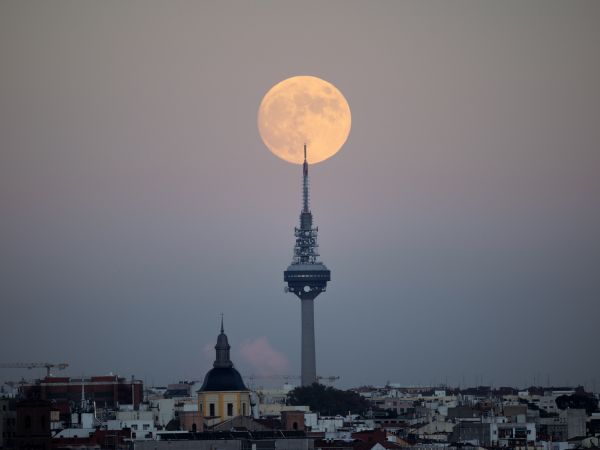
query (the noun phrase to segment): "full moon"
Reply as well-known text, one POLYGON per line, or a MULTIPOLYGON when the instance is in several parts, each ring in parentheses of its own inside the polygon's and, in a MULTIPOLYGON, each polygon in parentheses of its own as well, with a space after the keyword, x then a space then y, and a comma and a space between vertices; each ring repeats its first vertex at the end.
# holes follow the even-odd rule
POLYGON ((273 86, 265 95, 260 105, 258 113, 258 127, 262 140, 272 153, 290 163, 302 164, 304 159, 303 148, 307 144, 307 161, 312 164, 326 160, 338 152, 346 141, 351 127, 351 115, 348 103, 343 95, 333 84, 314 76, 296 76, 284 80, 273 86))

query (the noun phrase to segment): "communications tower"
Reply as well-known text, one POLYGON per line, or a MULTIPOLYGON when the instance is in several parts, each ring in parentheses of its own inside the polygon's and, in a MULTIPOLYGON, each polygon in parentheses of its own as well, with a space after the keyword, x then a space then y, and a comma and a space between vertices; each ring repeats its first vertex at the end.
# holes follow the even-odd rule
POLYGON ((313 220, 309 205, 309 190, 308 167, 305 143, 304 148, 303 179, 303 201, 300 216, 300 227, 295 227, 295 241, 293 261, 284 272, 284 280, 287 284, 286 291, 294 293, 301 301, 301 386, 308 386, 317 381, 316 370, 314 321, 314 300, 318 295, 326 290, 327 283, 330 279, 330 272, 324 264, 318 260, 317 227, 313 227, 313 220))

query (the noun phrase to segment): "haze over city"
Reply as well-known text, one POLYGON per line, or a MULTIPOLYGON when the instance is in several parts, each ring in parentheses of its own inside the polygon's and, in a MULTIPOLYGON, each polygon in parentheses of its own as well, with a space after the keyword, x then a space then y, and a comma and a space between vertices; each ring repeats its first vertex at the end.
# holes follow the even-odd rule
MULTIPOLYGON (((69 376, 112 373, 143 378, 147 385, 201 379, 211 366, 222 312, 236 367, 244 374, 300 374, 299 301, 284 292, 283 272, 290 262, 301 203, 301 167, 276 158, 262 143, 257 126, 258 107, 266 92, 281 79, 310 74, 333 83, 345 96, 352 112, 352 130, 340 152, 311 168, 311 207, 319 233, 320 254, 333 275, 325 293, 315 300, 316 357, 318 374, 340 376, 339 386, 402 384, 582 385, 598 389, 600 360, 597 356, 600 270, 600 87, 600 3, 594 1, 310 2, 86 2, 4 1, 0 3, 0 290, 3 320, 0 329, 0 362, 67 361, 69 376)), ((0 381, 43 375, 29 371, 1 370, 0 381)))

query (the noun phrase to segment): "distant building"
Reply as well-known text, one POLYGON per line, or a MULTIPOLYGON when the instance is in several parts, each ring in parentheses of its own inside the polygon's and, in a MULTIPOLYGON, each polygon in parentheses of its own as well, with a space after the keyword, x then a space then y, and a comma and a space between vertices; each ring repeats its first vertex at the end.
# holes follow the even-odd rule
POLYGON ((460 422, 454 427, 453 431, 449 437, 449 442, 454 443, 469 444, 477 446, 490 446, 494 437, 492 434, 492 423, 472 422, 460 422))
POLYGON ((502 447, 512 447, 534 445, 536 438, 536 429, 534 423, 499 423, 495 424, 492 424, 492 433, 494 437, 497 435, 497 440, 493 439, 493 443, 502 447))
POLYGON ((16 401, 12 398, 0 398, 0 448, 12 448, 15 446, 16 428, 16 401))
POLYGON ((248 450, 252 449, 263 450, 314 450, 314 440, 307 438, 303 431, 295 431, 277 430, 275 431, 259 431, 255 432, 245 431, 231 431, 196 433, 191 436, 187 433, 175 432, 171 433, 165 432, 160 434, 160 439, 156 441, 140 441, 135 444, 135 450, 248 450))
POLYGON ((555 442, 566 441, 568 438, 568 426, 565 418, 557 417, 549 417, 547 418, 541 418, 537 419, 537 434, 541 440, 555 442))
POLYGON ((505 422, 503 418, 497 418, 497 421, 481 421, 477 422, 463 421, 457 424, 449 437, 449 442, 454 443, 468 444, 485 447, 489 446, 510 447, 512 448, 521 446, 534 445, 536 438, 536 428, 534 423, 517 423, 505 422))
POLYGON ((51 434, 50 421, 52 406, 50 401, 46 400, 23 400, 18 403, 16 407, 16 449, 31 450, 36 449, 45 450, 51 448, 51 434))
POLYGON ((283 428, 287 430, 296 430, 304 431, 305 427, 304 412, 302 411, 283 411, 281 414, 281 420, 283 428))
POLYGON ((511 422, 515 422, 519 416, 526 417, 528 409, 526 405, 507 405, 509 406, 504 406, 503 411, 503 415, 508 418, 511 422))
POLYGON ((174 384, 169 384, 166 391, 164 393, 164 398, 174 398, 187 397, 191 396, 191 389, 193 384, 189 383, 181 382, 174 384))
POLYGON ((567 424, 567 439, 570 439, 578 437, 586 437, 586 427, 587 415, 585 409, 570 409, 570 408, 560 412, 560 417, 565 417, 567 424))
POLYGON ((47 377, 32 384, 26 384, 21 387, 22 396, 26 398, 52 401, 60 410, 63 414, 69 412, 69 405, 75 404, 80 405, 83 397, 87 402, 93 403, 99 408, 115 408, 121 404, 133 404, 134 409, 138 409, 140 404, 143 400, 143 384, 141 380, 128 379, 112 375, 105 376, 93 376, 89 378, 47 377))
POLYGON ((481 411, 470 406, 456 406, 458 407, 448 408, 447 415, 448 419, 453 420, 457 420, 463 421, 468 420, 479 421, 482 415, 481 411))

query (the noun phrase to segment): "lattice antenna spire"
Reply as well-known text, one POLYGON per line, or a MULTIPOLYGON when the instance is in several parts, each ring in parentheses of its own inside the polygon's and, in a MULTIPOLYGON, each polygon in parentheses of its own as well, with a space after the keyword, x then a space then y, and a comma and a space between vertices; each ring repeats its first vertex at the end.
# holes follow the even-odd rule
POLYGON ((294 264, 312 264, 317 263, 318 252, 317 235, 318 230, 313 225, 313 219, 309 204, 309 182, 308 173, 307 150, 306 144, 304 144, 303 182, 303 204, 300 216, 300 227, 295 229, 296 244, 294 248, 294 264))
POLYGON ((304 147, 304 152, 303 175, 303 212, 308 213, 309 211, 309 184, 308 173, 307 150, 307 146, 305 142, 304 147))

